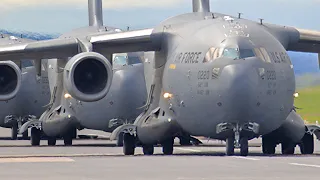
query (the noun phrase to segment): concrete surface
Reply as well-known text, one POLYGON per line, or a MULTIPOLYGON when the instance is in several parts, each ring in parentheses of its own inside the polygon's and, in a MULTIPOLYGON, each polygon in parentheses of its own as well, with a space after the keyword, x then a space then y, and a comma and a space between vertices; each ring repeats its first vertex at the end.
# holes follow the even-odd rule
MULTIPOLYGON (((102 139, 76 140, 73 147, 66 147, 62 146, 62 141, 58 141, 58 146, 54 147, 48 147, 45 140, 42 141, 40 147, 31 147, 29 140, 18 140, 14 141, 3 138, 0 141, 0 179, 11 180, 44 180, 42 179, 51 180, 100 180, 104 179, 113 180, 209 180, 243 180, 288 179, 292 180, 311 179, 318 179, 320 168, 320 142, 316 140, 315 142, 316 151, 314 155, 300 155, 299 147, 296 150, 297 155, 289 156, 284 156, 280 154, 280 146, 277 147, 277 155, 273 156, 263 156, 261 150, 261 139, 250 141, 250 155, 247 157, 226 157, 224 154, 224 143, 217 141, 203 141, 205 144, 201 146, 196 146, 184 147, 176 145, 173 156, 165 156, 161 155, 161 147, 155 147, 155 156, 143 156, 140 148, 136 148, 136 156, 122 156, 122 147, 115 147, 115 143, 110 141, 106 138, 102 139)), ((0 129, 0 136, 4 135, 8 136, 11 132, 4 129, 0 129)), ((82 134, 94 134, 97 132, 89 131, 83 131, 82 134)), ((108 133, 101 133, 102 137, 107 137, 108 133)), ((236 153, 240 153, 237 149, 236 153)))

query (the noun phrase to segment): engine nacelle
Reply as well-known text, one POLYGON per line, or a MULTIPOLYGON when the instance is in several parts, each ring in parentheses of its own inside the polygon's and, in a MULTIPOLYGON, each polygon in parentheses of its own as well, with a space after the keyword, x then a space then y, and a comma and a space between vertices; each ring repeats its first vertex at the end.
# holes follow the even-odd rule
POLYGON ((13 62, 11 61, 0 61, 0 101, 6 101, 14 98, 17 94, 20 89, 21 85, 21 71, 19 67, 13 62))
POLYGON ((87 102, 91 102, 100 100, 106 96, 110 88, 112 82, 113 76, 112 66, 106 57, 98 53, 92 52, 85 52, 76 55, 69 60, 65 67, 64 74, 64 85, 69 94, 74 98, 81 101, 87 102))

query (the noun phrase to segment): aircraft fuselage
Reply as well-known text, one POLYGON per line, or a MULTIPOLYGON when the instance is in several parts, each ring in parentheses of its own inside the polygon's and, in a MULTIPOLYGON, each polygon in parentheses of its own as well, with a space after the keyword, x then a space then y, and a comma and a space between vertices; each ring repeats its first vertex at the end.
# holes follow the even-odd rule
POLYGON ((193 135, 198 135, 221 139, 225 139, 225 134, 216 134, 217 126, 222 123, 244 124, 250 122, 259 124, 259 135, 270 133, 281 126, 293 107, 293 94, 295 90, 295 82, 293 68, 290 59, 281 43, 259 25, 242 19, 237 19, 232 22, 219 18, 215 20, 206 20, 173 26, 165 32, 170 38, 168 44, 179 45, 174 51, 168 52, 163 77, 163 93, 172 94, 172 98, 161 97, 160 104, 165 109, 169 109, 172 118, 176 120, 182 129, 193 135), (244 53, 243 58, 234 59, 232 50, 237 48, 244 53), (194 31, 184 31, 194 27, 201 27, 194 31), (229 53, 222 50, 230 48, 229 53), (180 36, 174 39, 175 34, 180 36), (222 52, 225 55, 216 55, 222 52), (254 52, 256 55, 248 54, 254 52), (253 52, 245 52, 249 50, 253 52))

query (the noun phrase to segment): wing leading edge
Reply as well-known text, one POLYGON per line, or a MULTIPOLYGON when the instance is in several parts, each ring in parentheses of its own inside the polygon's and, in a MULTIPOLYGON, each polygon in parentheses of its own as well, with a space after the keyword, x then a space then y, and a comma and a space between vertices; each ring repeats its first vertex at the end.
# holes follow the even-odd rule
POLYGON ((143 30, 129 31, 124 32, 110 33, 106 32, 88 36, 84 39, 70 38, 49 40, 26 43, 16 44, 4 46, 0 46, 0 61, 9 60, 34 59, 43 59, 62 58, 66 58, 71 57, 81 52, 85 49, 91 49, 96 52, 111 53, 131 52, 144 51, 156 51, 160 49, 161 41, 157 41, 153 33, 153 29, 147 29, 143 30), (92 46, 92 48, 83 48, 84 44, 86 46, 92 46), (87 42, 82 42, 85 40, 87 42))
POLYGON ((320 53, 320 32, 311 30, 294 28, 297 31, 298 35, 298 40, 295 39, 295 38, 289 42, 287 50, 290 51, 305 52, 316 53, 320 53))

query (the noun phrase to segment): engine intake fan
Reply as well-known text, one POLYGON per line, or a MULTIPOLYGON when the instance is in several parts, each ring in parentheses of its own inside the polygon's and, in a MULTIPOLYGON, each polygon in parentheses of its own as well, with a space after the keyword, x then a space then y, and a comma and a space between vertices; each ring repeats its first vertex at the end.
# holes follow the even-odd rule
POLYGON ((13 62, 11 61, 0 61, 0 101, 6 101, 14 98, 17 94, 20 89, 21 85, 21 71, 19 67, 13 62))
POLYGON ((81 101, 87 102, 91 102, 100 100, 106 96, 110 88, 112 80, 113 74, 112 67, 108 59, 102 55, 98 53, 92 52, 85 52, 76 55, 69 60, 65 67, 64 74, 64 81, 65 87, 68 92, 72 97, 81 101))

